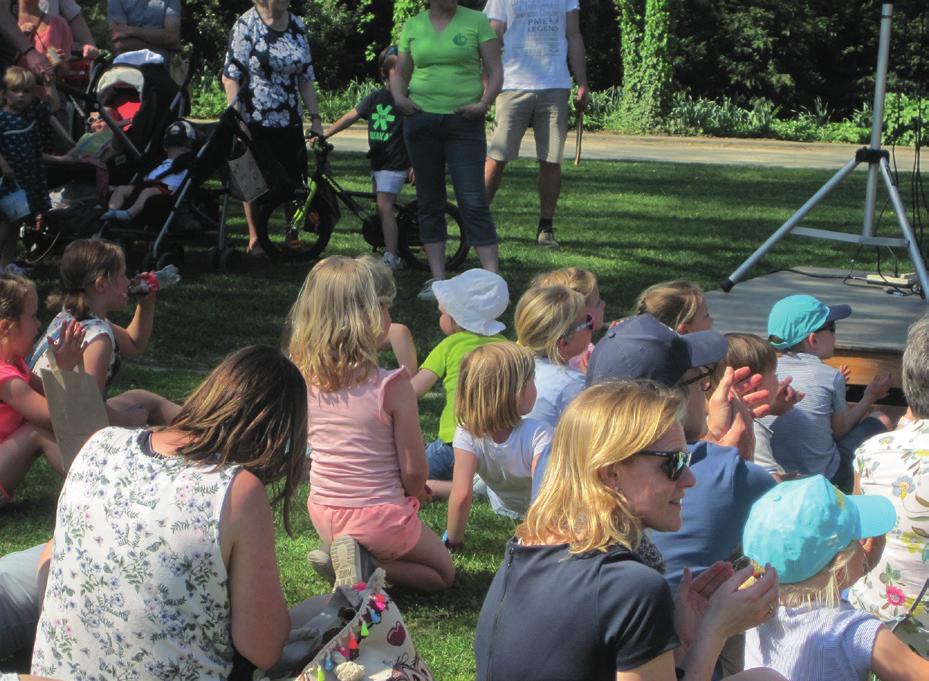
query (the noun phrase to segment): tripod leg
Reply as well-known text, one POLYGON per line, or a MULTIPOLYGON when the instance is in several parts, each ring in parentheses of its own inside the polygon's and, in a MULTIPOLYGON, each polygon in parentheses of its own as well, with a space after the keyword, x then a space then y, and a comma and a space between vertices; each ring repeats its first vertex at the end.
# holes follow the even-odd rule
POLYGON ((929 303, 929 280, 923 255, 918 242, 915 237, 912 227, 908 221, 905 209, 894 181, 886 158, 880 158, 880 170, 891 202, 895 211, 900 228, 908 244, 908 252, 913 263, 922 292, 922 296, 925 302, 929 303))
POLYGON ((722 290, 728 292, 738 282, 743 279, 748 272, 762 258, 784 237, 824 198, 852 172, 858 164, 857 159, 852 159, 836 173, 774 233, 719 286, 722 290))

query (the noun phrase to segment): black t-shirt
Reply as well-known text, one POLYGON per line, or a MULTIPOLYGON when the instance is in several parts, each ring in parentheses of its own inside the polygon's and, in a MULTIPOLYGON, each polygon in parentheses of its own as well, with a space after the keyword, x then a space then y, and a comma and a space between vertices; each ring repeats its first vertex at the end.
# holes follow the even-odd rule
POLYGON ((680 645, 673 624, 673 598, 664 576, 639 562, 629 550, 618 547, 607 552, 573 556, 565 546, 520 546, 515 539, 508 541, 504 561, 493 580, 480 613, 475 642, 478 681, 510 681, 521 678, 536 681, 614 681, 617 672, 633 669, 680 645))
POLYGON ((407 171, 411 166, 403 138, 403 115, 396 107, 392 96, 387 89, 380 89, 369 94, 354 108, 360 117, 368 121, 368 132, 369 150, 367 155, 374 171, 384 170, 407 171))

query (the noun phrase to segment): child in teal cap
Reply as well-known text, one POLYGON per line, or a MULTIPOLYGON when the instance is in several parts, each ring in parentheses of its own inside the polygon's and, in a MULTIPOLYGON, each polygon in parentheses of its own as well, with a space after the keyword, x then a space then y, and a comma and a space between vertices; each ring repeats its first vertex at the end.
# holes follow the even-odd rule
POLYGON ((883 547, 883 536, 896 524, 894 505, 884 497, 868 495, 847 496, 819 475, 781 483, 754 503, 743 532, 743 550, 756 566, 770 564, 780 575, 779 608, 775 617, 746 632, 745 667, 764 667, 778 671, 787 678, 805 681, 866 680, 872 671, 883 681, 902 681, 906 679, 929 679, 929 663, 910 650, 875 615, 852 608, 840 595, 870 569, 883 547))
POLYGON ((771 447, 775 460, 786 472, 807 475, 822 474, 847 493, 851 492, 853 481, 852 461, 855 449, 868 438, 893 428, 887 415, 872 410, 874 403, 888 392, 891 384, 889 375, 877 375, 866 387, 861 399, 856 405, 849 407, 846 402, 846 375, 823 362, 834 355, 836 340, 836 322, 849 317, 852 311, 848 305, 827 306, 811 295, 792 295, 779 300, 771 309, 768 320, 769 343, 779 352, 777 376, 793 376, 792 388, 806 395, 803 401, 781 416, 764 418, 761 423, 771 430, 771 447))

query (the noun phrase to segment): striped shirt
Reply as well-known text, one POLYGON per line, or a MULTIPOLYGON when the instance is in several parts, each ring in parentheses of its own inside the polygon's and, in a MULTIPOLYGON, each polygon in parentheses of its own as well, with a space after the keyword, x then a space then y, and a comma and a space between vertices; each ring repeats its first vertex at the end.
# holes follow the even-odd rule
POLYGON ((806 475, 821 474, 828 478, 833 477, 839 468, 840 454, 832 432, 832 415, 847 409, 845 379, 839 371, 827 365, 816 355, 805 353, 785 353, 778 358, 777 373, 779 378, 793 377, 792 387, 799 392, 805 393, 805 398, 784 415, 763 418, 761 422, 772 430, 771 447, 776 461, 786 472, 799 472, 806 475))
POLYGON ((774 669, 789 679, 807 681, 866 680, 871 666, 872 651, 882 623, 874 616, 844 603, 838 608, 819 607, 813 609, 780 607, 776 617, 756 628, 745 631, 745 668, 762 667, 774 669))

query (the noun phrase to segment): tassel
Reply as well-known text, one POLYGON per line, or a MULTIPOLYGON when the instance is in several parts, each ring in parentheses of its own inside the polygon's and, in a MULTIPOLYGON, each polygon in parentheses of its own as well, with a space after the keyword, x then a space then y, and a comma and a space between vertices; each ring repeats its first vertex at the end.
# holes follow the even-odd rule
POLYGON ((380 593, 373 596, 374 600, 375 608, 379 611, 377 612, 382 612, 386 607, 386 600, 384 594, 380 593))
POLYGON ((373 608, 369 610, 370 617, 373 624, 380 623, 381 617, 376 610, 373 608))
POLYGON ((323 665, 326 671, 332 671, 334 667, 334 664, 332 660, 331 654, 327 654, 327 656, 325 657, 323 665))
POLYGON ((362 620, 360 634, 362 638, 366 638, 369 634, 369 632, 367 624, 363 618, 362 620))
POLYGON ((325 681, 326 677, 326 672, 323 667, 324 666, 321 666, 317 667, 317 681, 325 681))
POLYGON ((353 631, 350 631, 349 638, 349 644, 348 646, 350 651, 358 650, 359 646, 358 642, 353 631))
POLYGON ((348 661, 338 665, 335 670, 336 676, 339 681, 363 681, 365 674, 365 667, 354 662, 348 661))
POLYGON ((338 649, 341 656, 346 660, 350 660, 350 652, 348 648, 344 645, 340 645, 338 649))

